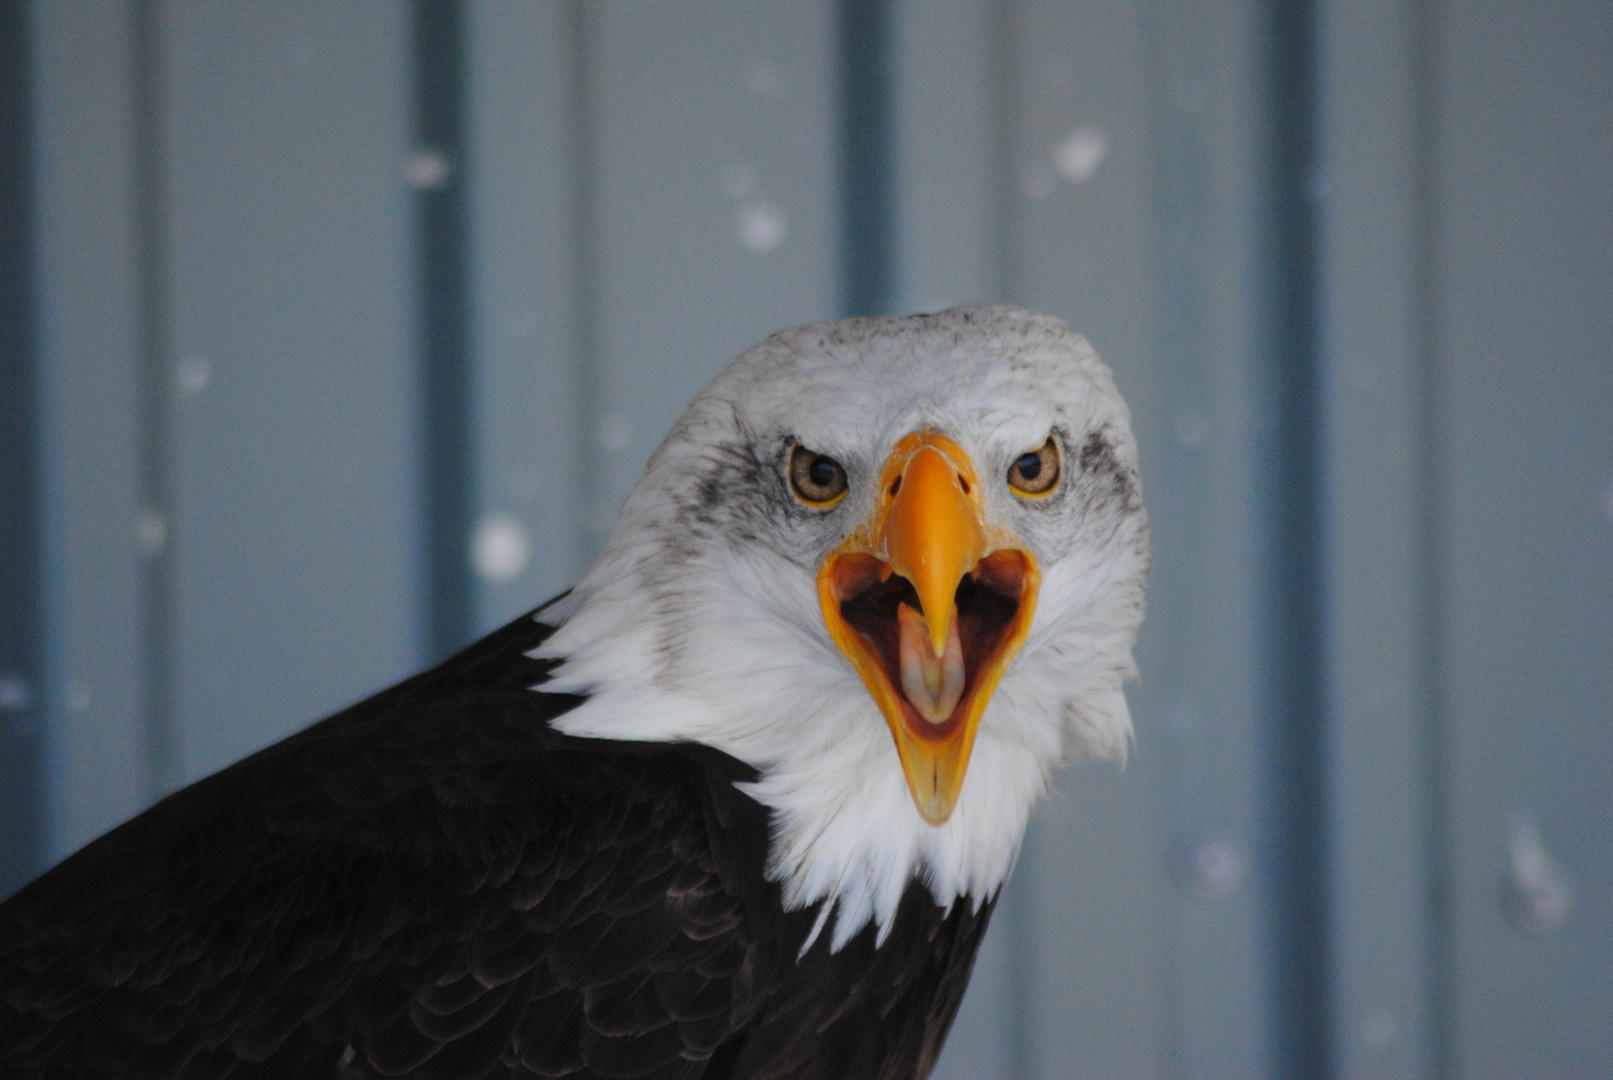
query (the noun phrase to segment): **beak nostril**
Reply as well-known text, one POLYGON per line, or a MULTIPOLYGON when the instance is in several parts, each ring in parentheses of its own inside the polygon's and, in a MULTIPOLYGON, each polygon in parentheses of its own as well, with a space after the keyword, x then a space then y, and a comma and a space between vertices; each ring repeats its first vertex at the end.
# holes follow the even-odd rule
POLYGON ((902 482, 902 478, 899 474, 893 481, 888 489, 887 496, 893 498, 897 495, 901 487, 902 482))
POLYGON ((961 475, 957 475, 957 481, 963 493, 966 495, 970 494, 971 489, 967 480, 961 475))

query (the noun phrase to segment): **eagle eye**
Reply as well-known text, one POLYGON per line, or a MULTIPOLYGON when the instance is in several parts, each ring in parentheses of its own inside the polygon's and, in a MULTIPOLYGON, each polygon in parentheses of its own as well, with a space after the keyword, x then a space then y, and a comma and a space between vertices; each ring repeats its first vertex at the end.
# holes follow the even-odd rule
POLYGON ((1060 476, 1060 461, 1056 439, 1050 435, 1042 447, 1037 450, 1025 453, 1016 459, 1009 469, 1007 479, 1009 486, 1022 495, 1034 497, 1047 495, 1053 490, 1060 476))
POLYGON ((837 461, 825 455, 819 454, 797 444, 792 450, 789 469, 791 484, 795 493, 803 502, 816 507, 827 507, 839 501, 847 492, 848 482, 845 470, 837 461))

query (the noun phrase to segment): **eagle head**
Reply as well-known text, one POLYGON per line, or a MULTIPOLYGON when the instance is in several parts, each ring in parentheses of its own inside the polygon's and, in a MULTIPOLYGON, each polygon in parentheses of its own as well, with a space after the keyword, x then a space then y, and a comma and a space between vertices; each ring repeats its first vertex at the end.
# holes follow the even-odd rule
POLYGON ((555 724, 570 735, 705 743, 750 764, 760 775, 746 790, 774 813, 770 869, 791 908, 823 902, 819 928, 835 909, 835 949, 872 919, 886 932, 904 888, 917 875, 942 905, 990 898, 1008 876, 1032 808, 1059 768, 1080 757, 1124 761, 1131 724, 1121 684, 1134 672, 1131 649, 1142 614, 1149 537, 1128 410, 1088 342, 1048 316, 1013 307, 972 306, 926 315, 814 323, 780 333, 745 352, 696 398, 651 458, 595 566, 571 594, 538 614, 558 627, 542 654, 560 662, 546 688, 588 697, 555 724))

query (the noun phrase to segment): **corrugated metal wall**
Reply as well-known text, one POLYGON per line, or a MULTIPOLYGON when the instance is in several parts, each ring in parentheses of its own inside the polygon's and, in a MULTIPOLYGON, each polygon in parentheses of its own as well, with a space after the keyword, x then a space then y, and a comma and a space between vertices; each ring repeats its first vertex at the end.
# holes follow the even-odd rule
POLYGON ((6 881, 14 885, 167 791, 415 669, 464 633, 492 628, 577 579, 650 451, 691 395, 740 349, 781 326, 884 302, 901 311, 1003 297, 1058 313, 1095 342, 1134 407, 1157 546, 1130 768, 1078 768, 1037 818, 938 1076, 1599 1076, 1613 1063, 1613 189, 1613 17, 1602 3, 1450 5, 1434 0, 1064 4, 1054 0, 716 3, 61 3, 8 4, 5 160, 32 165, 5 182, 4 297, 20 321, 4 337, 3 733, 6 881), (849 135, 884 130, 889 138, 848 161, 849 135))

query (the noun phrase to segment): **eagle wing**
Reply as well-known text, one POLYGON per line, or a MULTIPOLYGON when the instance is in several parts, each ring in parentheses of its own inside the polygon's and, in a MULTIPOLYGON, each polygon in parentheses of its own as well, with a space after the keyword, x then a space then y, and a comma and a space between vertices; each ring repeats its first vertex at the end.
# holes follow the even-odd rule
POLYGON ((579 699, 531 691, 547 669, 527 656, 548 630, 526 617, 447 662, 185 789, 87 847, 0 906, 0 1058, 6 1075, 164 1077, 407 1075, 442 1078, 512 1075, 684 1076, 698 1074, 757 1007, 757 974, 794 959, 800 927, 753 916, 770 898, 758 869, 766 863, 767 820, 761 808, 732 787, 751 774, 737 761, 705 748, 568 739, 547 724, 579 699))

